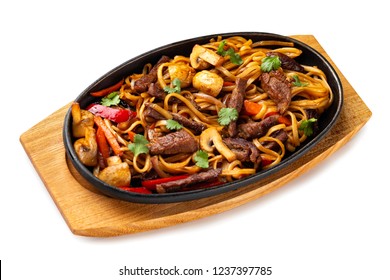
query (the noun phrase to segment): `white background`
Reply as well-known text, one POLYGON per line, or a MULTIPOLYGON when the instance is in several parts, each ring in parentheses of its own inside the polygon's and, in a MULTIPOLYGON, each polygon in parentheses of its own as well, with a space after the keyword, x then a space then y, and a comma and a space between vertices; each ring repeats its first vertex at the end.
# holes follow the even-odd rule
MULTIPOLYGON (((152 279, 119 276, 119 269, 125 267, 173 267, 210 269, 214 266, 272 266, 273 274, 267 277, 227 277, 223 279, 390 279, 389 180, 389 142, 388 135, 390 98, 388 68, 390 64, 388 38, 389 17, 383 1, 350 1, 333 4, 328 1, 161 1, 22 1, 1 1, 0 8, 1 129, 0 246, 3 279, 152 279), (372 118, 350 142, 313 169, 271 194, 225 213, 165 229, 114 238, 90 238, 73 235, 70 231, 19 142, 21 134, 72 100, 93 81, 119 64, 139 54, 168 43, 201 35, 235 31, 265 31, 284 35, 313 34, 373 113, 372 118)), ((222 279, 216 276, 190 277, 164 277, 163 279, 222 279)))

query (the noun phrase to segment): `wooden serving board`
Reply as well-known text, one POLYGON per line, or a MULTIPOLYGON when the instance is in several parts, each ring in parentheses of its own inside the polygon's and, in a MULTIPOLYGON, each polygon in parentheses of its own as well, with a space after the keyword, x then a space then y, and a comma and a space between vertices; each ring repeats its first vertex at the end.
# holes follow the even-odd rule
POLYGON ((335 68, 341 79, 344 90, 344 105, 338 121, 330 133, 315 147, 292 165, 261 181, 245 187, 238 190, 215 196, 187 202, 164 204, 140 204, 121 201, 107 197, 97 192, 73 167, 67 160, 62 137, 62 129, 64 117, 71 103, 61 108, 31 128, 20 136, 20 140, 32 163, 72 232, 77 235, 101 237, 115 236, 147 231, 179 224, 223 212, 258 198, 277 189, 308 170, 336 151, 353 137, 371 117, 372 113, 331 60, 315 38, 311 35, 297 35, 292 37, 308 44, 325 56, 335 68))

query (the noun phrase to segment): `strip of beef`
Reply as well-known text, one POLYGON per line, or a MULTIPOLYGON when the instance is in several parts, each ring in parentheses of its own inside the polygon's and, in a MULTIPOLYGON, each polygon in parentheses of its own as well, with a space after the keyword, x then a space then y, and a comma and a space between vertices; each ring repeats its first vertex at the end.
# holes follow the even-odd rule
POLYGON ((289 81, 288 81, 281 68, 277 70, 273 70, 269 72, 270 73, 265 72, 261 74, 261 85, 268 95, 276 104, 278 108, 278 110, 282 115, 287 109, 291 101, 291 86, 289 81))
POLYGON ((149 88, 148 86, 148 91, 147 91, 149 95, 155 97, 159 99, 164 99, 166 95, 165 91, 160 87, 158 83, 150 83, 149 88))
POLYGON ((208 127, 205 124, 197 122, 193 120, 187 118, 177 113, 171 113, 174 120, 176 121, 185 127, 190 129, 193 130, 196 135, 201 134, 203 130, 204 130, 208 127))
MULTIPOLYGON (((191 129, 197 135, 207 128, 205 124, 197 122, 193 120, 187 118, 177 113, 171 113, 173 119, 185 127, 191 129)), ((144 112, 145 117, 149 117, 154 119, 157 120, 162 120, 166 118, 163 116, 151 107, 150 106, 146 106, 146 108, 144 112)))
MULTIPOLYGON (((247 87, 247 82, 245 79, 237 78, 236 81, 236 86, 232 92, 231 96, 227 104, 227 107, 236 109, 239 114, 241 110, 242 109, 245 95, 246 85, 247 87)), ((230 137, 235 137, 237 134, 237 122, 235 121, 231 121, 228 126, 228 133, 230 137)))
POLYGON ((259 122, 251 122, 245 123, 238 125, 238 137, 246 139, 251 139, 260 137, 265 135, 270 128, 275 125, 278 124, 278 119, 281 115, 275 114, 270 116, 259 122))
MULTIPOLYGON (((278 139, 283 143, 285 143, 287 141, 288 137, 287 133, 282 129, 272 133, 270 136, 278 139)), ((269 149, 275 151, 279 150, 280 147, 278 143, 274 141, 269 141, 261 143, 264 147, 269 149)))
POLYGON ((222 171, 221 167, 216 169, 210 169, 206 171, 198 173, 193 174, 186 178, 173 181, 159 184, 156 185, 156 189, 158 193, 175 192, 180 190, 180 189, 193 184, 211 181, 218 178, 219 174, 220 175, 222 171))
POLYGON ((155 120, 161 120, 165 119, 165 117, 151 107, 150 107, 148 103, 146 103, 145 106, 146 107, 143 114, 144 114, 144 117, 148 119, 149 118, 151 118, 155 120))
POLYGON ((139 79, 135 81, 134 86, 134 90, 139 93, 142 93, 147 91, 150 84, 156 82, 157 80, 157 72, 158 68, 162 63, 169 62, 170 58, 167 56, 162 56, 155 66, 154 65, 148 74, 146 74, 139 79))
POLYGON ((148 146, 149 150, 152 155, 160 155, 158 154, 166 155, 170 155, 182 153, 193 153, 199 149, 199 145, 198 141, 194 138, 187 132, 182 129, 181 130, 167 134, 167 135, 160 137, 153 138, 148 146))
POLYGON ((255 145, 253 143, 242 138, 224 138, 223 141, 228 147, 228 148, 232 150, 234 154, 236 154, 238 160, 242 162, 250 162, 257 163, 257 164, 261 162, 261 159, 259 151, 255 145))
POLYGON ((282 53, 278 52, 269 52, 265 55, 270 56, 278 56, 280 59, 281 63, 281 67, 284 69, 300 72, 304 72, 304 69, 302 65, 301 65, 292 58, 282 53))

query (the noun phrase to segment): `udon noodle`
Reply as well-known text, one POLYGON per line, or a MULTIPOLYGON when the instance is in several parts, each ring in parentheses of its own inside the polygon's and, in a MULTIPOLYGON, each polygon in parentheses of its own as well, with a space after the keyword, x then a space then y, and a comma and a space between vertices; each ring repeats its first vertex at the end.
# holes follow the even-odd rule
POLYGON ((74 146, 80 160, 100 179, 111 185, 125 190, 146 193, 158 193, 182 191, 209 187, 246 177, 279 164, 287 154, 292 153, 309 137, 316 134, 318 117, 332 104, 333 96, 324 73, 314 65, 302 65, 296 62, 302 51, 289 42, 269 41, 254 42, 242 37, 216 38, 203 45, 195 45, 190 56, 177 55, 173 57, 164 57, 157 63, 144 65, 141 73, 131 73, 113 87, 92 93, 99 101, 83 109, 75 102, 72 106, 74 146), (114 112, 105 112, 108 107, 114 112))

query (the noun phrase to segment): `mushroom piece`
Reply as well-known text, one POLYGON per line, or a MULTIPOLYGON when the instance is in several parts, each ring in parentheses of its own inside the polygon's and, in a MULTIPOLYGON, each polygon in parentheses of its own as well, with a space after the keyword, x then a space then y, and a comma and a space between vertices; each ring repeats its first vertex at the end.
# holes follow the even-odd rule
POLYGON ((100 172, 97 177, 108 184, 116 187, 129 186, 130 184, 131 179, 131 175, 129 166, 126 162, 122 162, 121 158, 118 156, 112 156, 108 158, 107 159, 107 164, 108 166, 102 170, 100 172))
POLYGON ((236 154, 233 152, 225 145, 221 136, 217 129, 214 127, 210 127, 203 131, 200 136, 200 148, 205 151, 210 153, 214 151, 214 146, 218 151, 221 155, 222 155, 230 162, 236 160, 236 154))
POLYGON ((80 109, 80 106, 78 102, 73 102, 71 107, 72 119, 72 133, 74 137, 78 138, 83 137, 85 136, 85 132, 87 127, 93 127, 94 124, 93 115, 90 111, 80 109))
POLYGON ((97 158, 98 150, 96 138, 96 133, 94 128, 90 126, 86 126, 84 132, 85 130, 85 137, 77 139, 74 143, 74 148, 78 157, 83 164, 87 166, 96 166, 97 162, 97 158))
POLYGON ((197 44, 193 47, 192 53, 191 51, 190 58, 191 66, 196 69, 201 70, 207 69, 210 65, 210 64, 214 66, 220 66, 224 62, 224 58, 212 50, 211 50, 197 44))
POLYGON ((192 82, 192 80, 196 72, 190 65, 183 63, 174 63, 176 64, 171 64, 168 66, 168 70, 170 77, 172 81, 176 78, 180 79, 181 85, 180 83, 181 88, 184 88, 190 86, 192 82))
POLYGON ((199 72, 193 77, 193 78, 192 82, 194 87, 195 88, 202 92, 210 95, 214 97, 215 97, 219 94, 222 89, 224 81, 222 77, 215 73, 207 70, 203 70, 199 72))

